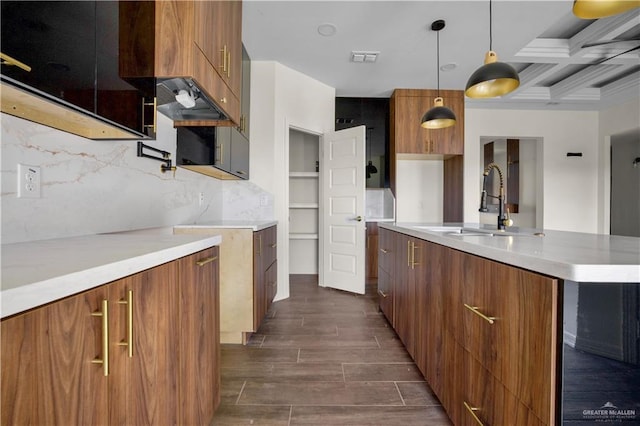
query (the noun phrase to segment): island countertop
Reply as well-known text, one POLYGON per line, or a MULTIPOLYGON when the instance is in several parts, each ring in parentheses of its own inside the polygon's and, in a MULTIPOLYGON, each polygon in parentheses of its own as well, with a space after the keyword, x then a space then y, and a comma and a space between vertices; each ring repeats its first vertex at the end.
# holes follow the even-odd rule
POLYGON ((164 230, 157 230, 93 235, 9 244, 2 245, 1 317, 4 318, 107 283, 220 244, 222 238, 217 235, 173 235, 164 230))
POLYGON ((502 233, 490 228, 476 224, 458 224, 390 223, 382 222, 378 227, 395 231, 482 257, 562 279, 578 282, 595 282, 610 283, 617 282, 640 283, 640 238, 550 230, 543 231, 510 229, 502 233))

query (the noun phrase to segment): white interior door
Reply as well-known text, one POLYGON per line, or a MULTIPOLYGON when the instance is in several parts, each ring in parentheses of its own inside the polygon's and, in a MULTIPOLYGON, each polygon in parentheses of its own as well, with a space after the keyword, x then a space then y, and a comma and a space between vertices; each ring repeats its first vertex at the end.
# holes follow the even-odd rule
POLYGON ((319 285, 361 294, 365 292, 365 133, 365 125, 353 128, 324 134, 322 139, 321 178, 321 231, 322 271, 319 285))

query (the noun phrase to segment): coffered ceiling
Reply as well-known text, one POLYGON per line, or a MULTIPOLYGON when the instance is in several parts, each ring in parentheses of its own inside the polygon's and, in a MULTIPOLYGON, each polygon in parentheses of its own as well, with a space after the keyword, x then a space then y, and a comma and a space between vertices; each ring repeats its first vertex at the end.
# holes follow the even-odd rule
POLYGON ((394 88, 437 88, 437 37, 430 27, 436 19, 444 19, 447 25, 440 33, 440 89, 464 89, 469 76, 482 64, 490 43, 501 61, 513 65, 520 74, 521 85, 516 91, 500 99, 477 100, 466 98, 467 107, 497 108, 598 110, 634 99, 640 100, 640 49, 623 53, 640 46, 640 9, 598 20, 582 20, 571 14, 572 0, 494 0, 492 6, 492 28, 490 41, 489 1, 293 1, 243 0, 243 41, 252 60, 274 60, 336 88, 336 95, 343 97, 389 97, 394 88), (352 51, 379 53, 375 62, 352 62, 352 51), (321 35, 322 30, 336 30, 333 35, 321 35))

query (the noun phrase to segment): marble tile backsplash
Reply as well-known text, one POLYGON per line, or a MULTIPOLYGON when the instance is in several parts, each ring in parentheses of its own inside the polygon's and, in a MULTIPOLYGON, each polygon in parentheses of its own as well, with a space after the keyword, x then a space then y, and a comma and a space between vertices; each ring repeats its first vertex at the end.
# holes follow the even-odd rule
MULTIPOLYGON (((179 168, 174 173, 160 171, 160 162, 137 157, 137 141, 93 141, 4 114, 0 114, 1 130, 1 195, 2 243, 8 243, 147 228, 225 219, 253 219, 260 220, 273 218, 273 197, 253 183, 245 181, 222 181, 179 168), (17 167, 18 163, 41 167, 41 198, 17 198, 17 167), (200 193, 204 194, 204 201, 200 204, 200 193)), ((170 152, 175 157, 175 132, 171 120, 158 114, 158 136, 156 140, 144 141, 148 145, 170 152)))

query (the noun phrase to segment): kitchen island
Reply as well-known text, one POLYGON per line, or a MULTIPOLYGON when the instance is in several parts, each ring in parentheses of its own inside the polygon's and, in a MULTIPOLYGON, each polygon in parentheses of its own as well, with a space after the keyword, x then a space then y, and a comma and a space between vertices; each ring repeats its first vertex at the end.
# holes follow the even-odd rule
POLYGON ((466 224, 440 224, 380 223, 379 282, 380 306, 455 424, 477 423, 492 424, 559 424, 566 421, 618 421, 621 417, 591 416, 599 408, 609 404, 626 410, 624 421, 637 421, 640 417, 640 387, 607 377, 595 379, 613 386, 594 384, 594 370, 623 371, 625 376, 640 379, 639 352, 636 330, 640 305, 637 292, 640 287, 640 239, 636 238, 557 231, 509 228, 504 233, 490 227, 466 224), (591 371, 582 363, 588 357, 591 371))
POLYGON ((219 297, 218 292, 220 235, 173 235, 171 228, 95 235, 2 245, 2 309, 1 336, 2 424, 209 424, 220 399, 219 297))

